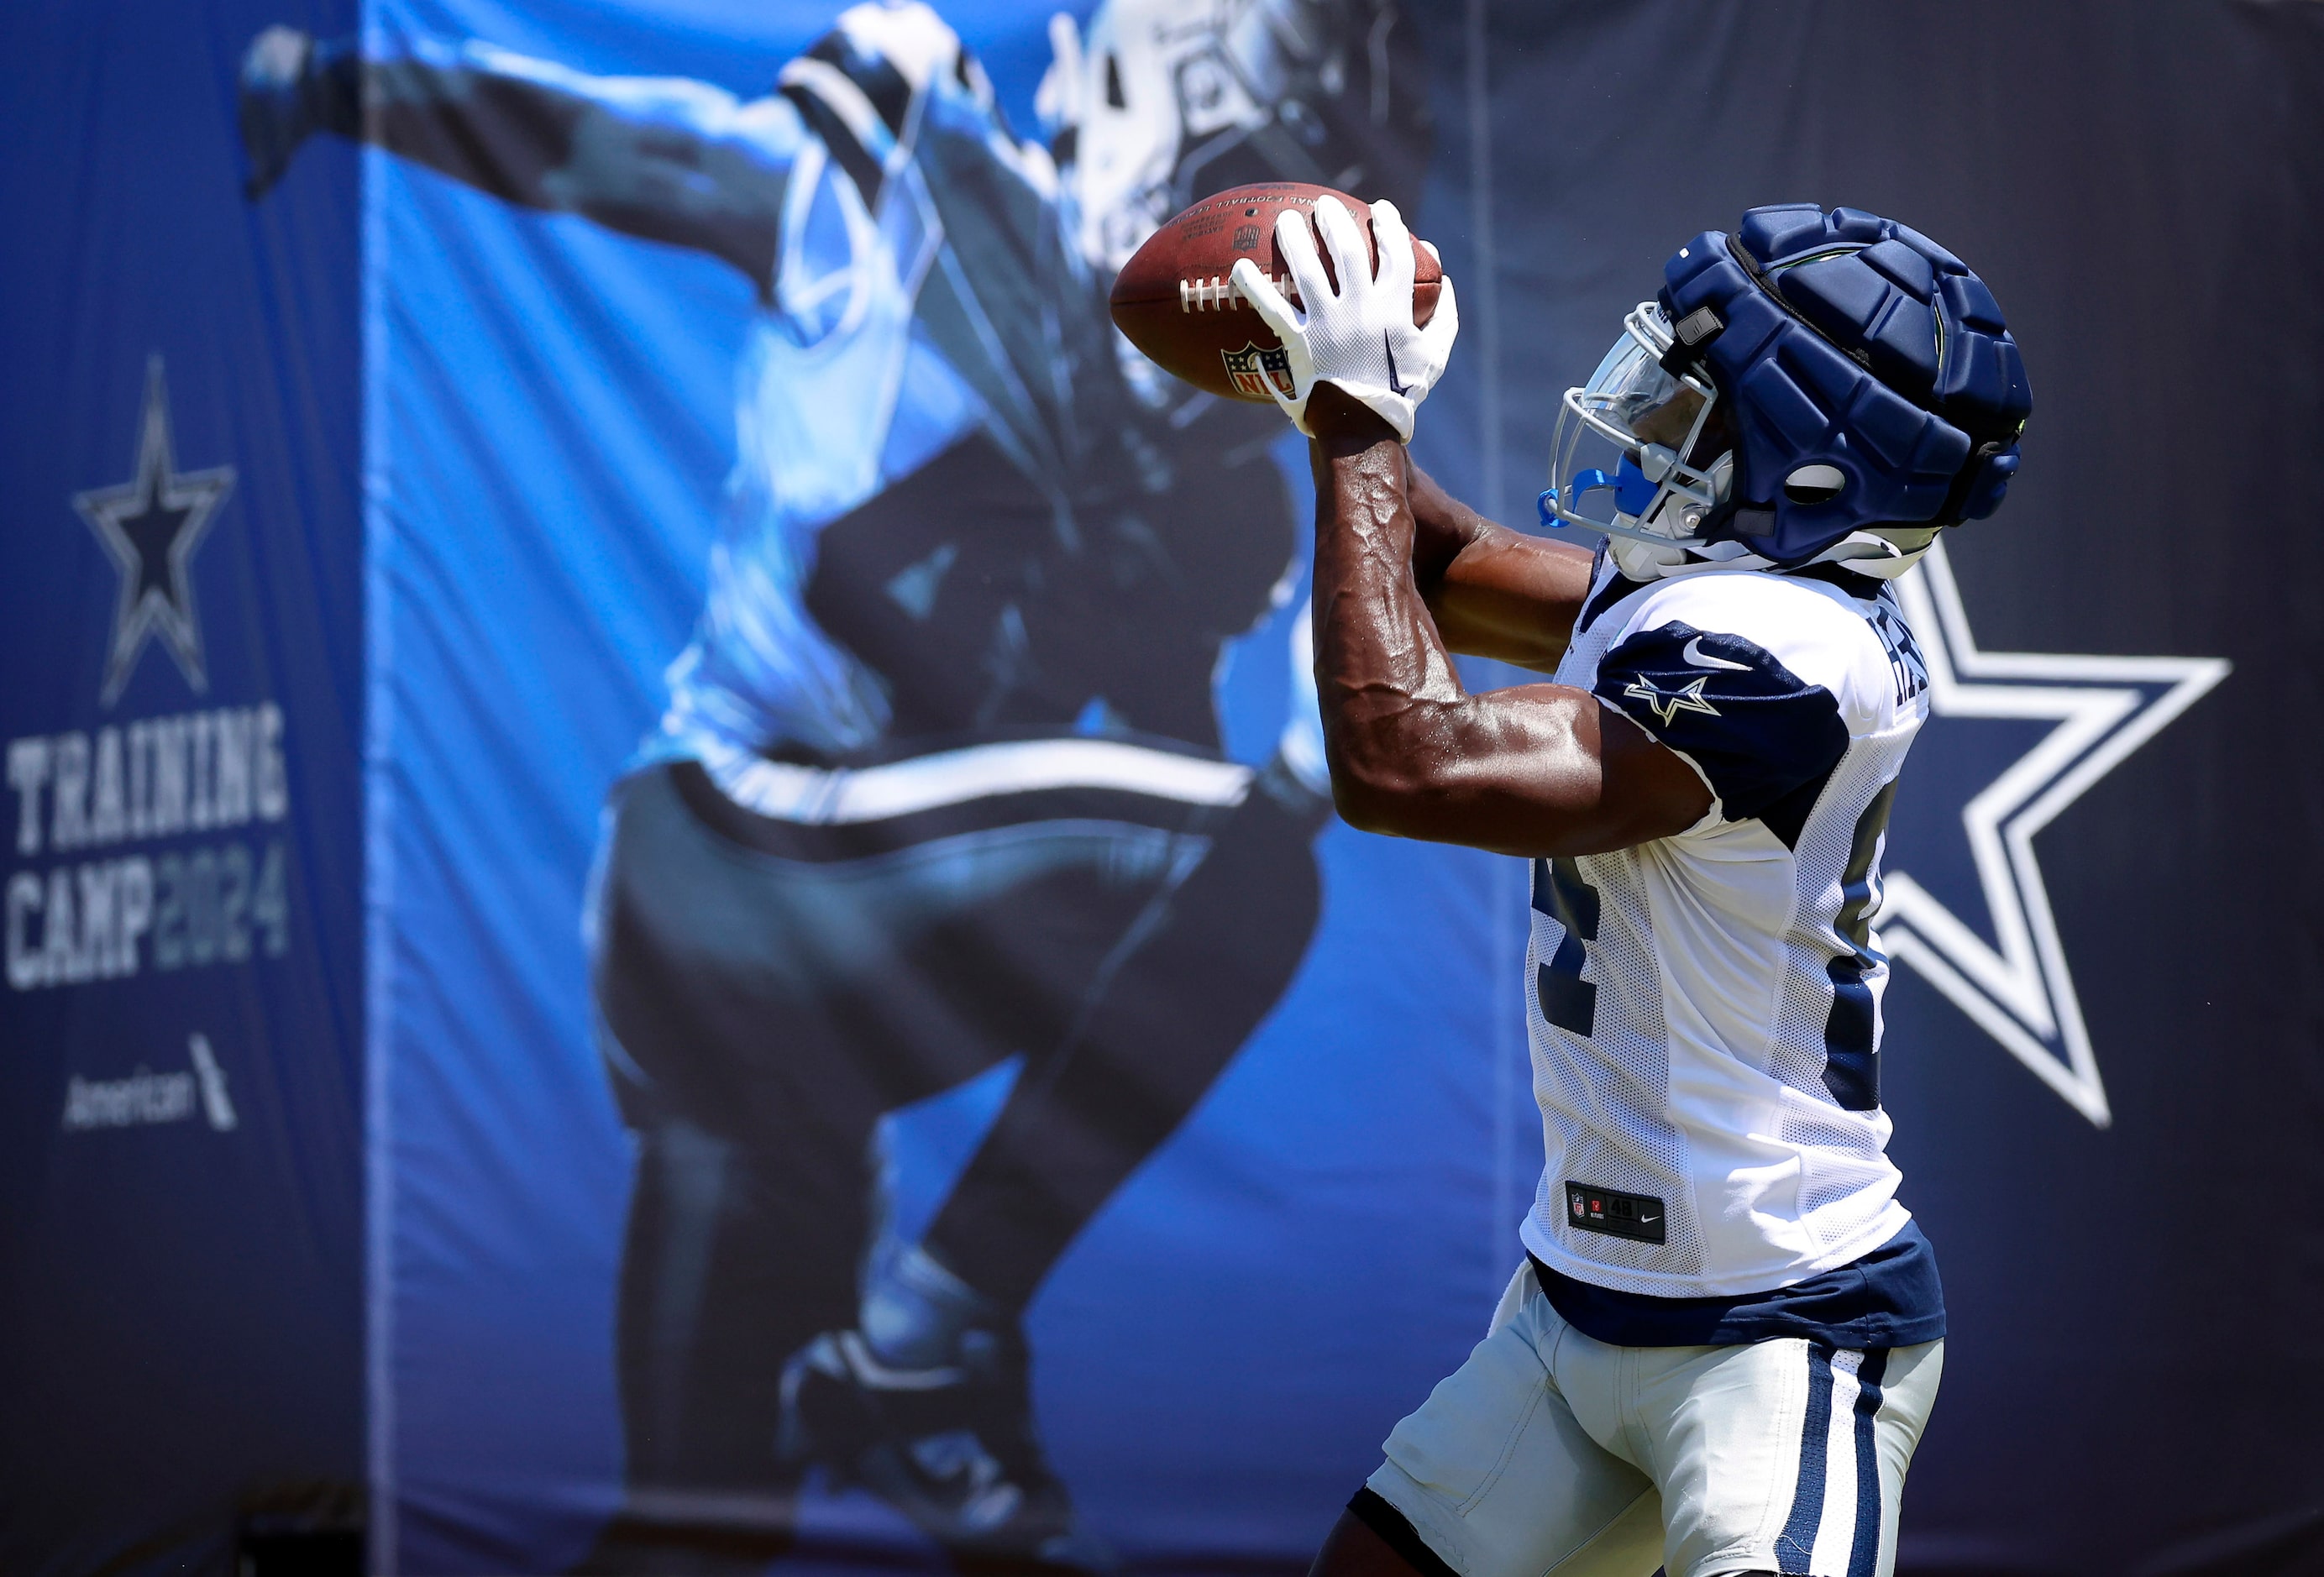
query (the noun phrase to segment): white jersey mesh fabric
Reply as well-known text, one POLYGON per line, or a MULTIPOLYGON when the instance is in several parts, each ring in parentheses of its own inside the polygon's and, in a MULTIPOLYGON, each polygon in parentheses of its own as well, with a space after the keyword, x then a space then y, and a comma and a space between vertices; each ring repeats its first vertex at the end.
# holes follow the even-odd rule
POLYGON ((1683 834, 1623 851, 1536 865, 1526 995, 1536 1094, 1543 1113, 1546 1167, 1522 1234, 1530 1252, 1568 1276, 1619 1290, 1665 1296, 1731 1296, 1783 1286, 1858 1259, 1892 1238, 1910 1217, 1895 1198, 1900 1174, 1884 1154, 1891 1126, 1877 1100, 1878 1003, 1888 973, 1869 923, 1877 911, 1883 830, 1896 777, 1927 710, 1925 670, 1888 590, 1870 581, 1716 570, 1646 584, 1628 583, 1604 559, 1557 682, 1593 692, 1696 766, 1717 798, 1702 822, 1683 834), (1598 1195, 1626 1195, 1627 1229, 1597 1216, 1598 1195))

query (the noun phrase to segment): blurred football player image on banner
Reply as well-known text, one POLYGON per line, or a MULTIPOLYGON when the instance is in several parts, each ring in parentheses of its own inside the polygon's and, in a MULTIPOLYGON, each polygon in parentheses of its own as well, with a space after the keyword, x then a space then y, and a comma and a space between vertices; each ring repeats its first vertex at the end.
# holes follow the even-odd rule
POLYGON ((1277 224, 1298 308, 1247 260, 1235 281, 1284 341, 1293 378, 1277 399, 1314 442, 1317 673, 1330 773, 1341 813, 1366 830, 1515 853, 1534 862, 1525 1003, 1546 1161, 1520 1234, 1526 1255, 1482 1342, 1394 1431, 1314 1568, 1319 1577, 1888 1577, 1906 1471, 1936 1398, 1947 1319, 1933 1250, 1898 1194, 1878 1061, 1887 963, 1875 932, 1886 830, 1905 756, 1931 711, 1929 673, 1893 587, 1945 528, 1993 514, 2016 470, 2031 390, 1993 293, 1951 253, 1897 222, 1847 207, 1764 206, 1680 247, 1589 382, 1563 396, 1542 521, 1590 532, 1598 549, 1511 532, 1460 504, 1414 466, 1404 444, 1453 346, 1447 305, 1416 327, 1410 242, 1392 204, 1372 205, 1378 276, 1351 212, 1326 197, 1314 214, 1331 275, 1304 215, 1277 224), (1552 682, 1469 694, 1451 653, 1496 656, 1549 674, 1552 682))
POLYGON ((1077 1521, 1034 1428, 1021 1313, 1076 1231, 1182 1120, 1281 995, 1318 921, 1314 838, 1330 810, 1311 689, 1263 768, 1224 756, 1212 686, 1223 646, 1281 604, 1299 564, 1271 412, 1189 393, 1121 342, 1104 312, 1111 273, 1163 218, 1210 190, 1257 179, 1313 180, 1415 198, 1428 151, 1416 46, 1388 0, 1116 0, 1082 28, 1056 18, 1039 143, 1011 131, 981 67, 936 11, 918 4, 855 5, 755 99, 679 78, 589 76, 473 40, 399 39, 375 51, 271 28, 247 51, 241 115, 255 198, 317 131, 363 139, 506 201, 722 258, 752 281, 761 307, 737 376, 736 457, 694 641, 669 668, 668 713, 611 798, 590 899, 592 974, 604 1060, 637 1151, 616 1319, 628 1498, 590 1563, 602 1571, 754 1569, 789 1545, 798 1489, 813 1469, 870 1487, 940 1541, 964 1570, 1099 1570, 1112 1558, 1077 1521), (866 1155, 881 1118, 1022 1055, 1000 1114, 919 1241, 890 1236, 866 1155))

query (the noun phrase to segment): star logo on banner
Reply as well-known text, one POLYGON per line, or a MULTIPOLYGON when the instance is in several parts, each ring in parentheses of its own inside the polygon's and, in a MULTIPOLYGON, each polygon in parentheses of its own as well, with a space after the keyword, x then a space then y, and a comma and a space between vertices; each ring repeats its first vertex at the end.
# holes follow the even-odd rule
POLYGON ((2232 664, 2220 658, 2128 657, 1983 652, 1976 644, 1941 540, 1895 589, 1926 663, 1932 715, 2053 724, 1962 806, 1960 815, 1994 934, 1990 942, 1903 869, 1887 875, 1878 923, 1885 948, 1895 961, 1910 965, 2096 1127, 2108 1126, 2110 1110, 2032 840, 2082 794, 2228 675, 2232 664))
POLYGON ((176 471, 162 360, 157 354, 149 360, 134 478, 125 484, 77 493, 70 502, 111 558, 121 577, 101 702, 111 707, 128 681, 149 637, 158 633, 195 692, 206 691, 207 678, 189 570, 192 557, 236 480, 232 466, 186 473, 176 471))

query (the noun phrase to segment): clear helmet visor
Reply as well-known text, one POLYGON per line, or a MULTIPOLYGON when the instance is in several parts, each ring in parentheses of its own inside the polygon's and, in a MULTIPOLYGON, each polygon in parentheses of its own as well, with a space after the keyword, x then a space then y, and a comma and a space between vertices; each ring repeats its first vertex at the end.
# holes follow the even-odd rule
POLYGON ((1688 434, 1693 417, 1706 403, 1702 396, 1666 371, 1638 340, 1626 333, 1607 355, 1583 390, 1584 397, 1604 421, 1646 440, 1674 448, 1688 434))
POLYGON ((1626 318, 1624 330, 1586 384, 1565 391, 1553 439, 1550 488, 1541 498, 1542 520, 1609 535, 1666 543, 1686 541, 1723 498, 1731 470, 1716 389, 1699 371, 1675 375, 1660 364, 1674 340, 1660 304, 1646 301, 1626 318))

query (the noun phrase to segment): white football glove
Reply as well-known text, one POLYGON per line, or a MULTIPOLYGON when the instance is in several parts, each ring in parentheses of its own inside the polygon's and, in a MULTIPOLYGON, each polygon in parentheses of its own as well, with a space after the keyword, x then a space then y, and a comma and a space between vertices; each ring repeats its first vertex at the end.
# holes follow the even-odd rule
POLYGON ((1281 213, 1275 226, 1278 250, 1305 309, 1295 309, 1248 257, 1236 261, 1233 284, 1284 343, 1296 392, 1275 397, 1302 432, 1310 434, 1304 414, 1315 384, 1335 383, 1386 420, 1404 442, 1411 438, 1417 408, 1442 374, 1459 327, 1452 281, 1443 280, 1434 312, 1425 328, 1414 326, 1412 307, 1415 265, 1410 235, 1395 206, 1385 199, 1369 206, 1380 263, 1377 277, 1370 272, 1364 238, 1347 207, 1327 196, 1314 205, 1315 222, 1329 247, 1339 289, 1333 291, 1305 216, 1295 209, 1281 213))

